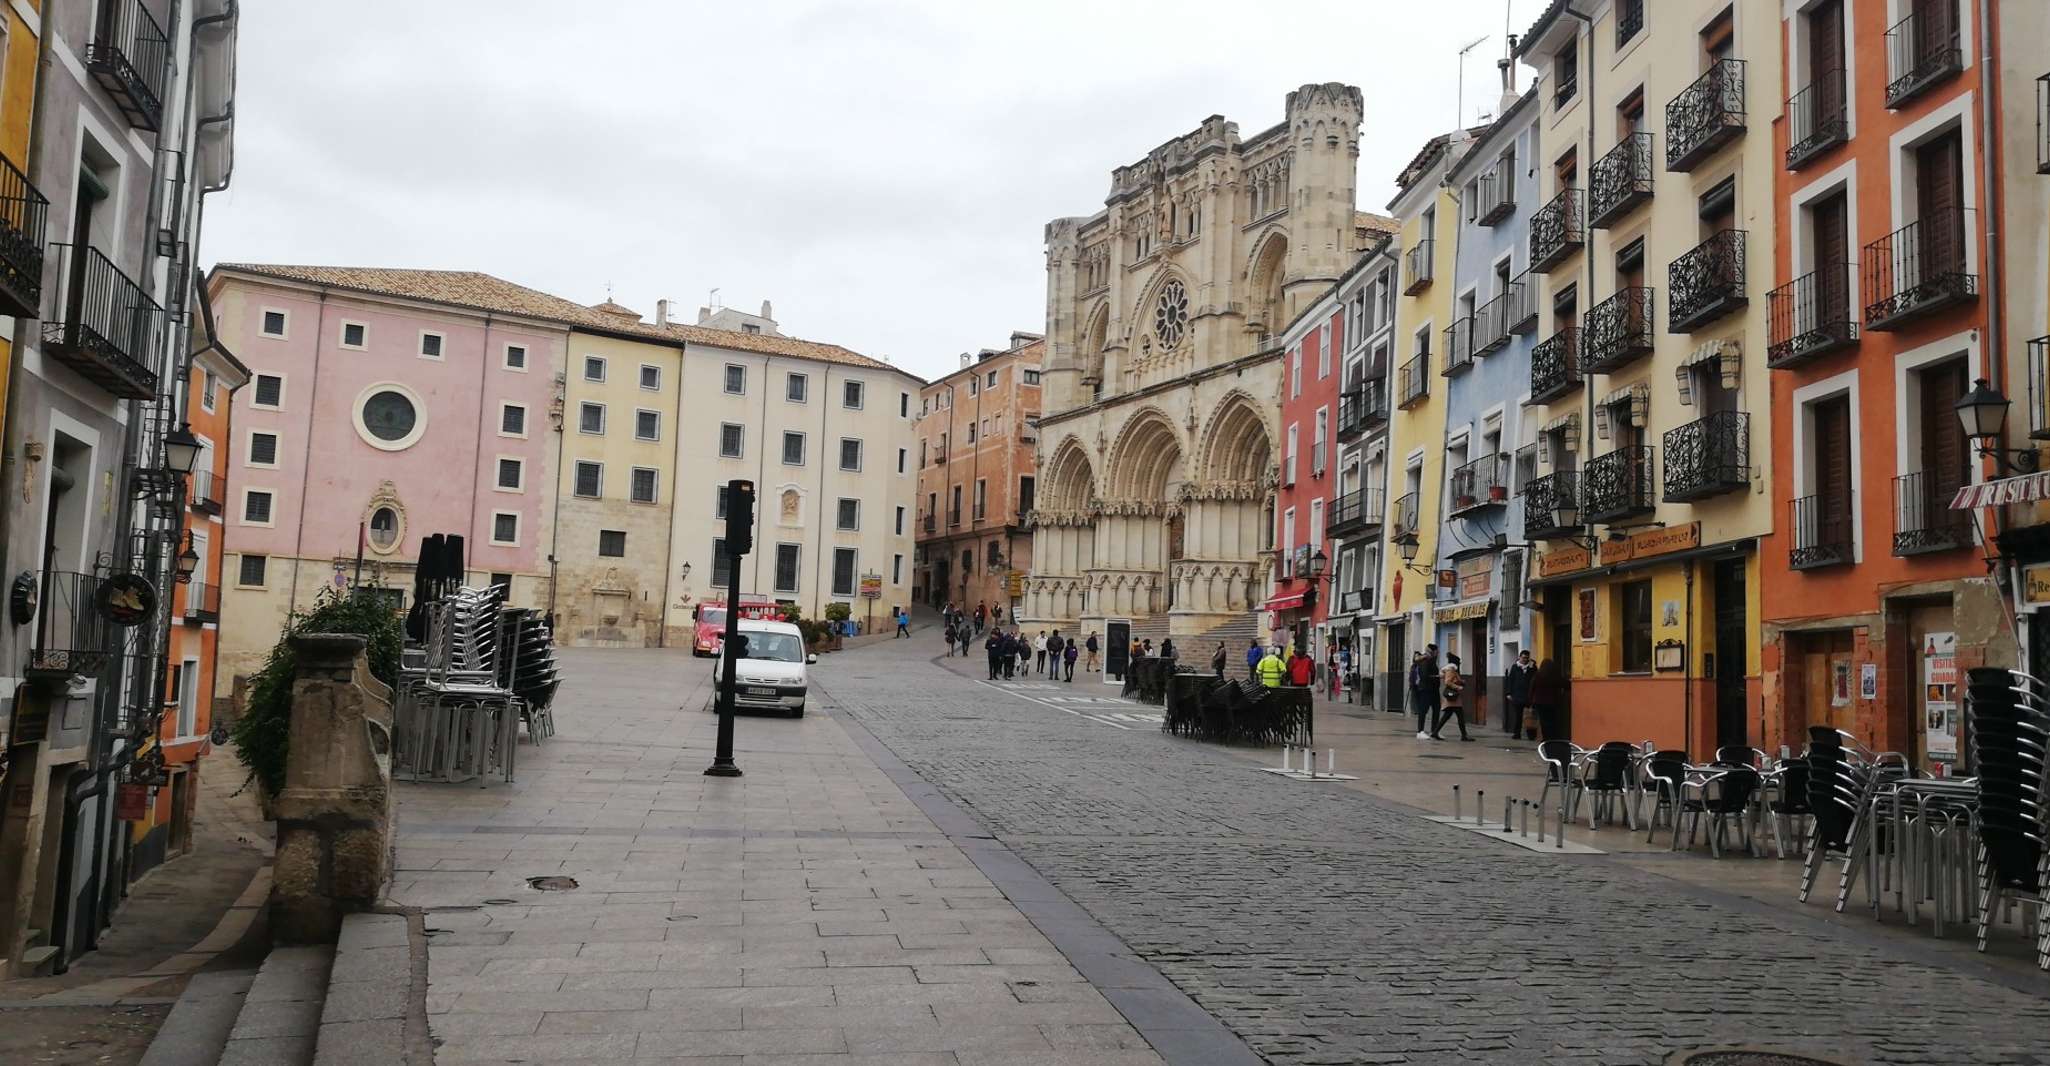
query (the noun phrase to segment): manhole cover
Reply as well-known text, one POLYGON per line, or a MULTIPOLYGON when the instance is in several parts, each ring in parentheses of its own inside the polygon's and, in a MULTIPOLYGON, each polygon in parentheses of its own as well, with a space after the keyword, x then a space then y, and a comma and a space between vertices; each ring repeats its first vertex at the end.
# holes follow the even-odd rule
POLYGON ((671 922, 680 922, 698 920, 698 916, 693 914, 676 914, 665 917, 665 920, 671 922))
POLYGON ((515 905, 518 901, 508 898, 494 898, 481 901, 486 905, 515 905))
POLYGON ((576 889, 579 885, 574 878, 563 876, 542 876, 529 878, 528 883, 531 888, 541 891, 564 891, 576 889))
POLYGON ((1844 1066, 1839 1061, 1792 1053, 1763 1049, 1730 1048, 1726 1049, 1712 1049, 1681 1053, 1669 1059, 1669 1066, 1844 1066))

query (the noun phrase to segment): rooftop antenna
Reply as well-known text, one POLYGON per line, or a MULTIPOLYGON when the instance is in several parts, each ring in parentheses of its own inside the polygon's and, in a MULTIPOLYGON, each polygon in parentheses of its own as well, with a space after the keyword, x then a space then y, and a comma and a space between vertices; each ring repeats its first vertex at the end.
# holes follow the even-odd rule
POLYGON ((1464 62, 1469 52, 1487 40, 1489 35, 1483 35, 1458 50, 1458 58, 1459 82, 1456 95, 1455 131, 1464 131, 1466 122, 1463 106, 1464 74, 1464 62))

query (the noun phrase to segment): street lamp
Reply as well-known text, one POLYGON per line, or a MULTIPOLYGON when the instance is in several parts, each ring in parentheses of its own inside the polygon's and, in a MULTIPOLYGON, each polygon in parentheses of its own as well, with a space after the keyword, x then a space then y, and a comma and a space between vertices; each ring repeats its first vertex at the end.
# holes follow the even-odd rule
POLYGON ((1553 504, 1552 510, 1553 528, 1559 530, 1574 530, 1575 532, 1555 539, 1565 539, 1591 552, 1597 548, 1596 540, 1584 531, 1581 525, 1580 507, 1570 492, 1560 494, 1553 504))
POLYGON ((190 432, 189 423, 183 423, 165 436, 163 444, 166 469, 177 475, 189 474, 193 469, 201 449, 200 441, 190 432))
POLYGON ((1415 532, 1409 531, 1394 538, 1403 568, 1425 576, 1435 576, 1432 568, 1416 565, 1415 561, 1420 553, 1420 541, 1415 532))
POLYGON ((198 567, 200 560, 188 533, 184 548, 176 558, 177 582, 181 584, 190 583, 198 567))
POLYGON ((2034 472, 2038 465, 2038 455, 2034 449, 2011 449, 2000 446, 2011 401, 1991 386, 1988 379, 1978 378, 1973 387, 1954 404, 1966 437, 1974 443, 1978 456, 1995 458, 1999 470, 2003 475, 2034 472))

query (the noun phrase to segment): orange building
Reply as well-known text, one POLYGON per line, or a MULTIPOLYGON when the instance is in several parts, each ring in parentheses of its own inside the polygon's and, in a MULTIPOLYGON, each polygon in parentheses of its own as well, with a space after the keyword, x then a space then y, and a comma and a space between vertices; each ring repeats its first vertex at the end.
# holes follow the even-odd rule
POLYGON ((1040 375, 1045 343, 1039 334, 1013 332, 1009 348, 963 355, 960 369, 925 386, 920 393, 916 551, 914 599, 937 608, 950 602, 972 613, 979 603, 990 610, 1002 607, 1008 620, 1019 603, 1022 576, 1032 568, 1032 541, 1026 521, 1034 503, 1034 452, 1041 401, 1040 375))
POLYGON ((1975 379, 1998 376, 1999 353, 1988 351, 1987 238, 1984 54, 1977 4, 1966 0, 1820 0, 1784 17, 1785 104, 1773 126, 1784 164, 1778 173, 1768 354, 1772 375, 1773 490, 1780 517, 1761 551, 1766 745, 1802 746, 1807 726, 1835 725, 1875 748, 1909 753, 1920 767, 1954 766, 1961 750, 1954 673, 1972 665, 2014 663, 2014 642, 1971 515, 1948 506, 1959 487, 1983 479, 1953 408, 1975 379))

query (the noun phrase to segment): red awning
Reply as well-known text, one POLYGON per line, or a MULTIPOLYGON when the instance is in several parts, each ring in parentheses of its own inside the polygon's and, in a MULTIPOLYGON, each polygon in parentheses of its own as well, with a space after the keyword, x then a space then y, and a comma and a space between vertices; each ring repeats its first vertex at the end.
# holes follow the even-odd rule
POLYGON ((1263 603, 1263 609, 1269 611, 1280 611, 1298 609, 1302 606, 1305 591, 1300 590, 1278 595, 1263 603))

